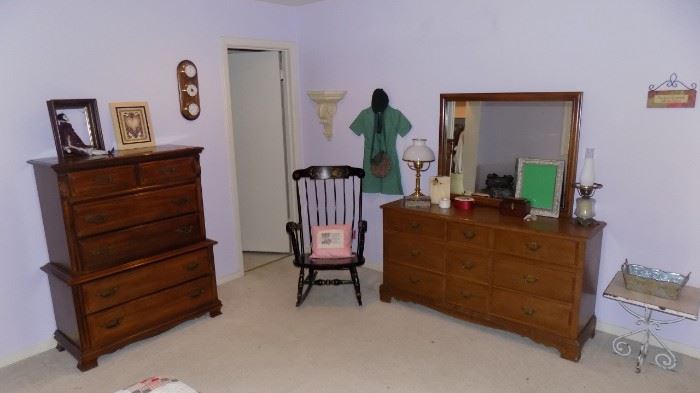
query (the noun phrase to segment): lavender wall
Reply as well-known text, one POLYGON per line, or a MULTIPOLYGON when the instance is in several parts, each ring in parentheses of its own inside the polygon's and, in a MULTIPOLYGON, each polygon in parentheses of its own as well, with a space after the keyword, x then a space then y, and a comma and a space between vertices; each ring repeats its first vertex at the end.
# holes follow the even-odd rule
POLYGON ((229 164, 229 140, 225 124, 226 114, 221 37, 238 37, 290 41, 296 41, 296 9, 248 0, 210 0, 204 4, 187 0, 168 0, 100 2, 86 0, 46 1, 7 0, 0 3, 0 84, 3 90, 1 101, 4 114, 0 127, 3 140, 0 144, 1 172, 4 186, 0 198, 3 219, 0 243, 3 253, 0 285, 0 361, 41 348, 50 338, 55 327, 46 277, 39 269, 48 259, 32 170, 26 159, 56 155, 45 100, 59 98, 97 98, 105 144, 112 147, 114 139, 108 102, 148 100, 157 142, 205 146, 202 158, 204 198, 208 235, 221 242, 215 248, 217 275, 221 277, 242 271, 237 239, 229 164), (194 60, 199 70, 202 112, 198 120, 189 122, 179 114, 175 66, 184 58, 194 60))
MULTIPOLYGON (((700 109, 645 109, 647 85, 663 81, 673 71, 686 81, 700 81, 700 53, 697 49, 699 2, 692 0, 639 0, 568 2, 556 0, 511 1, 475 0, 407 1, 389 0, 327 0, 300 8, 300 55, 303 90, 328 89, 347 89, 347 96, 339 104, 333 140, 324 140, 310 100, 302 100, 303 143, 306 164, 350 163, 361 166, 362 139, 350 133, 348 126, 361 109, 368 106, 373 88, 382 87, 389 93, 391 104, 402 111, 414 125, 410 135, 396 144, 400 152, 416 137, 423 137, 436 148, 440 92, 584 91, 580 148, 595 147, 598 181, 606 186, 598 195, 598 218, 607 221, 599 282, 600 293, 624 260, 682 272, 695 271, 690 283, 700 287, 698 239, 700 228, 696 207, 700 186, 696 172, 700 166, 700 109)), ((365 201, 370 230, 366 252, 372 267, 382 268, 381 212, 378 205, 396 198, 367 195, 365 201)), ((692 347, 700 349, 700 323, 684 323, 664 329, 663 335, 692 347)), ((599 297, 597 315, 602 323, 631 327, 630 318, 615 304, 599 297)), ((402 168, 404 189, 409 189, 414 178, 407 168, 402 168)))

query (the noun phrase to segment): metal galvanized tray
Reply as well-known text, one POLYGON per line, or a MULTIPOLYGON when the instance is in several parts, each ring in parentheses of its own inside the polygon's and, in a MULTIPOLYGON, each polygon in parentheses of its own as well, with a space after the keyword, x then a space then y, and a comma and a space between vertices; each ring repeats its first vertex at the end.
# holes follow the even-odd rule
POLYGON ((675 300, 679 297, 681 290, 689 280, 690 274, 684 275, 678 273, 668 272, 662 270, 629 263, 626 259, 625 262, 621 267, 626 289, 663 298, 675 300))

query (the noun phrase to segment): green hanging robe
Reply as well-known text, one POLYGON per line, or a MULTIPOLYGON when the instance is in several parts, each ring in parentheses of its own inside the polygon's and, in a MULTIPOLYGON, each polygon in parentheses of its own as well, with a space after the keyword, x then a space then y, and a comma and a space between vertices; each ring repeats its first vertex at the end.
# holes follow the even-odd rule
POLYGON ((403 137, 411 130, 411 125, 407 118, 398 110, 388 106, 383 113, 384 124, 382 133, 374 135, 374 125, 375 115, 371 107, 362 110, 349 127, 356 135, 364 135, 364 150, 363 167, 365 174, 362 185, 364 193, 379 193, 393 195, 403 195, 400 173, 399 161, 396 149, 397 134, 403 137), (390 170, 386 176, 382 178, 375 177, 370 170, 370 161, 372 153, 372 141, 385 145, 391 164, 390 170))

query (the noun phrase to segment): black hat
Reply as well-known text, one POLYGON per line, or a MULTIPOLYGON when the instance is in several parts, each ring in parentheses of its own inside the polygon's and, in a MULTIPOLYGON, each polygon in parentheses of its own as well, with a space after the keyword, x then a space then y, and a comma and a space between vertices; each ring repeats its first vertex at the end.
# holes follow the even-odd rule
POLYGON ((387 108, 389 101, 388 96, 383 89, 377 88, 373 92, 371 105, 373 112, 377 113, 382 112, 387 108))

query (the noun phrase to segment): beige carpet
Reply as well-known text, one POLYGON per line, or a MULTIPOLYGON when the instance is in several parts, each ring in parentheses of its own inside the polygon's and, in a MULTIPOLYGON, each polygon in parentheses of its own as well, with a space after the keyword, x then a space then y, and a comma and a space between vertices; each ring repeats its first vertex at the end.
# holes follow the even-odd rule
POLYGON ((212 319, 207 316, 186 323, 161 335, 130 346, 99 359, 100 366, 83 374, 75 368, 75 361, 67 352, 48 351, 0 370, 0 391, 4 393, 63 392, 113 392, 142 378, 153 375, 176 376, 203 393, 246 392, 475 392, 479 393, 610 392, 700 392, 700 360, 683 357, 676 372, 664 371, 654 366, 646 366, 640 375, 633 373, 634 359, 612 355, 609 344, 612 336, 599 333, 585 348, 581 361, 576 363, 560 359, 557 352, 512 334, 482 327, 447 317, 423 307, 402 302, 382 303, 377 299, 381 273, 365 269, 360 270, 365 306, 361 308, 356 305, 351 286, 314 288, 302 308, 293 307, 297 271, 287 262, 269 264, 219 288, 224 306, 222 316, 212 319))

